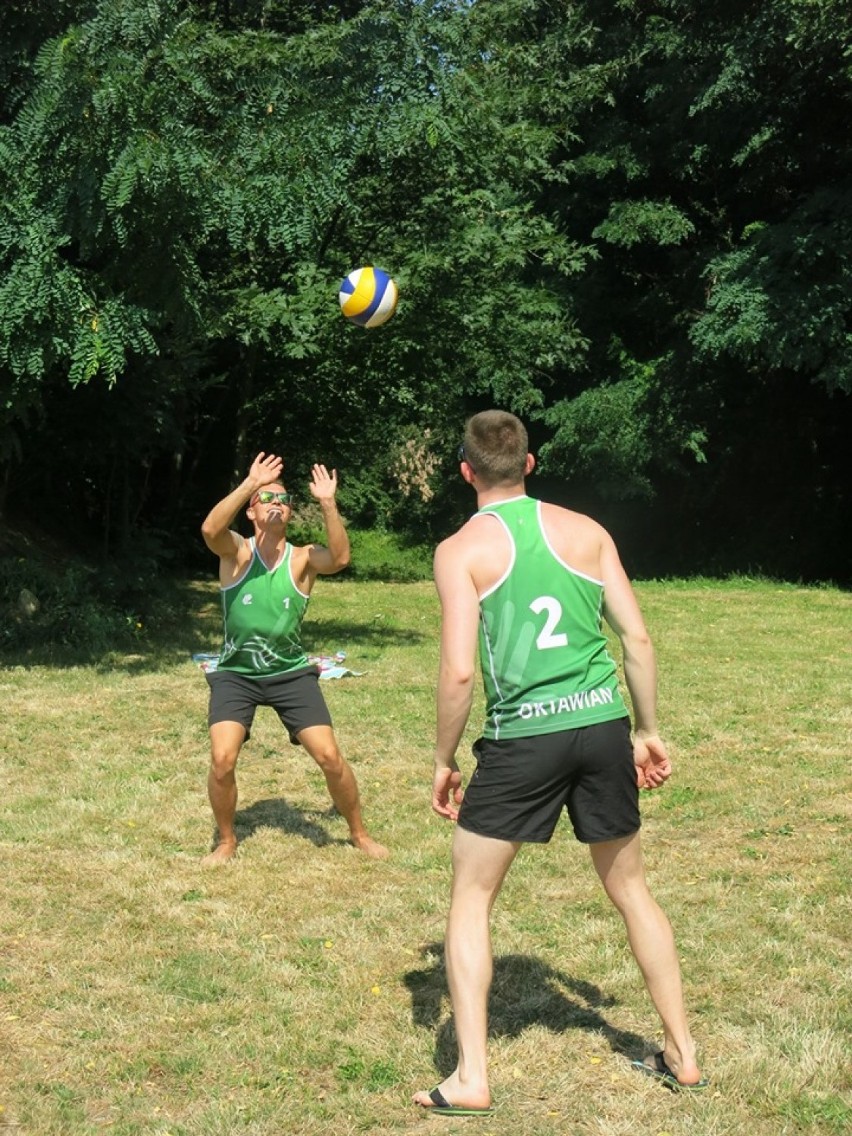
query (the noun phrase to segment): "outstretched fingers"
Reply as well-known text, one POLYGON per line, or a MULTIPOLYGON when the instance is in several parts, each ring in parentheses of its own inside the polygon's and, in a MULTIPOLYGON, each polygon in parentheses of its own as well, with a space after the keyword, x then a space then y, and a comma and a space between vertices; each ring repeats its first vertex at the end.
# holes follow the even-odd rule
POLYGON ((261 451, 254 460, 249 471, 249 477, 259 486, 270 484, 278 480, 283 469, 284 462, 282 458, 274 454, 261 451))
POLYGON ((335 496, 337 488, 337 472, 334 468, 330 473, 325 465, 317 463, 312 466, 312 478, 310 488, 313 495, 319 499, 329 499, 335 496))

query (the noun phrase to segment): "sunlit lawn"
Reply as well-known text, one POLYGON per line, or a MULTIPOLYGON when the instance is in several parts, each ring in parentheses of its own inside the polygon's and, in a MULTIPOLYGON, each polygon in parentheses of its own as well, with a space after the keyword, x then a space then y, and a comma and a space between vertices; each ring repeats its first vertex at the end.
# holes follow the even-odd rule
POLYGON ((234 864, 209 872, 198 867, 213 835, 206 797, 206 683, 190 654, 218 646, 217 605, 208 584, 194 588, 195 628, 138 654, 84 666, 12 666, 0 670, 3 708, 0 913, 0 1131, 36 1136, 99 1133, 187 1136, 387 1134, 436 1129, 518 1136, 558 1133, 693 1136, 837 1136, 850 1130, 850 743, 852 739, 852 595, 759 582, 652 582, 637 587, 659 653, 662 723, 677 763, 674 779, 643 801, 645 854, 654 891, 676 927, 694 1031, 712 1088, 703 1098, 678 1097, 632 1072, 629 1062, 655 1043, 657 1026, 622 931, 566 823, 549 847, 524 850, 495 909, 491 1056, 496 1112, 491 1120, 451 1121, 422 1116, 409 1102, 414 1089, 431 1087, 451 1069, 454 1051, 441 948, 448 887, 450 827, 428 810, 438 609, 431 586, 320 581, 306 622, 307 645, 316 652, 346 651, 348 665, 363 675, 324 684, 343 748, 357 771, 370 830, 394 853, 388 863, 369 862, 345 842, 345 824, 330 813, 322 779, 268 712, 261 712, 240 766, 240 853, 234 864))

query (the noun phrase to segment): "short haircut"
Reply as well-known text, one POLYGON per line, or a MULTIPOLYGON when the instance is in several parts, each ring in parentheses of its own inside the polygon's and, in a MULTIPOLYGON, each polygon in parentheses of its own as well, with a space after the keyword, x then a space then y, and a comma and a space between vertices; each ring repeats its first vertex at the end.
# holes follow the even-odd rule
POLYGON ((489 486, 514 485, 524 479, 528 449, 528 433, 522 422, 513 413, 497 410, 486 410, 475 415, 466 422, 463 445, 465 459, 484 484, 489 486))

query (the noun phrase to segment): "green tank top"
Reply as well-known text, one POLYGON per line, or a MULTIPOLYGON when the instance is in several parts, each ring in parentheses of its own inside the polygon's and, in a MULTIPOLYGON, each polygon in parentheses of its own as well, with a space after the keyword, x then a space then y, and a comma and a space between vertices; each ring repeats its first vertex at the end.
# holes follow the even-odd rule
POLYGON ((480 597, 479 647, 486 699, 485 737, 496 739, 528 736, 571 729, 628 716, 619 688, 616 664, 608 651, 606 637, 602 629, 603 583, 571 568, 555 553, 545 534, 541 518, 541 503, 524 495, 487 506, 479 514, 497 517, 512 542, 512 559, 504 577, 480 597))
POLYGON ((291 574, 292 545, 287 544, 282 558, 276 567, 269 569, 256 551, 255 540, 251 538, 252 559, 243 576, 235 583, 221 589, 224 623, 224 641, 220 654, 218 669, 255 677, 269 677, 279 675, 307 666, 307 657, 301 645, 300 628, 310 597, 296 587, 291 574))

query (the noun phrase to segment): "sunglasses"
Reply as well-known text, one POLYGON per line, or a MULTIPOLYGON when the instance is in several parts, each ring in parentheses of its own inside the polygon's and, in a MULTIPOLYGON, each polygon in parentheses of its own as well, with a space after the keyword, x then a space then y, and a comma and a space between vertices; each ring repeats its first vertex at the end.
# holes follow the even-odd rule
POLYGON ((283 506, 290 506, 292 499, 292 494, 288 492, 280 492, 263 490, 258 492, 255 497, 255 501, 261 504, 266 505, 276 502, 283 506))
POLYGON ((465 452, 464 446, 463 444, 458 447, 457 456, 457 460, 460 462, 466 462, 474 473, 476 472, 470 462, 465 452))

